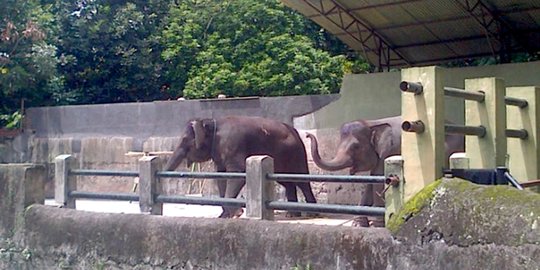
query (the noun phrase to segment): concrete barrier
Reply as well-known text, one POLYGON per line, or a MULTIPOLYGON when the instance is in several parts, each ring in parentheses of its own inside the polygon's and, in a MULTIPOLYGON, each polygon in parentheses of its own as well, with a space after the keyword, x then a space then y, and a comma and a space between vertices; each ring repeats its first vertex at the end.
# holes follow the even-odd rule
POLYGON ((37 203, 44 204, 44 181, 46 176, 46 172, 43 166, 31 164, 0 164, 0 238, 10 238, 17 242, 22 240, 23 229, 25 220, 24 217, 24 209, 32 204, 37 203))
POLYGON ((422 67, 402 70, 402 82, 399 87, 405 92, 402 96, 402 115, 408 132, 402 133, 402 154, 404 161, 404 177, 407 181, 404 190, 404 201, 408 200, 421 189, 443 176, 444 160, 444 136, 446 132, 455 132, 466 134, 466 156, 469 160, 466 166, 474 169, 504 167, 509 167, 507 151, 512 151, 510 171, 520 175, 522 181, 538 178, 538 159, 540 152, 536 142, 537 126, 536 121, 538 112, 536 108, 537 92, 535 87, 531 87, 527 90, 510 88, 513 96, 507 96, 504 80, 497 78, 465 79, 465 89, 445 87, 441 67, 422 67), (465 99, 465 126, 444 124, 445 103, 444 98, 445 94, 465 99), (508 124, 511 128, 507 128, 507 113, 512 124, 508 124), (521 121, 520 127, 515 125, 521 121), (507 148, 507 142, 512 144, 507 148))

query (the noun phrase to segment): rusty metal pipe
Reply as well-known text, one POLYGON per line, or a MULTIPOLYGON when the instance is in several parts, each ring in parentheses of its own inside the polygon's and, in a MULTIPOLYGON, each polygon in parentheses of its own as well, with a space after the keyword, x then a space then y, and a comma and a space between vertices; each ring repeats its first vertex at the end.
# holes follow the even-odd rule
POLYGON ((505 97, 505 104, 511 106, 516 106, 520 108, 524 108, 528 106, 528 104, 527 100, 518 98, 510 97, 505 97))
POLYGON ((486 128, 483 126, 467 126, 461 125, 445 124, 445 133, 456 134, 473 135, 481 137, 484 137, 486 134, 486 128))
POLYGON ((412 82, 402 81, 399 86, 401 90, 401 91, 406 92, 415 93, 413 94, 418 95, 422 93, 423 91, 423 87, 421 83, 419 82, 412 82))
POLYGON ((467 100, 474 100, 479 102, 483 102, 485 99, 485 93, 481 91, 467 91, 463 89, 456 88, 450 87, 444 87, 444 92, 446 96, 449 96, 463 98, 467 100))
POLYGON ((403 131, 409 132, 422 133, 425 131, 425 127, 424 123, 420 120, 416 120, 418 121, 404 121, 401 126, 403 131))
POLYGON ((506 129, 505 133, 507 137, 523 139, 527 139, 528 138, 528 134, 527 130, 523 129, 506 129))

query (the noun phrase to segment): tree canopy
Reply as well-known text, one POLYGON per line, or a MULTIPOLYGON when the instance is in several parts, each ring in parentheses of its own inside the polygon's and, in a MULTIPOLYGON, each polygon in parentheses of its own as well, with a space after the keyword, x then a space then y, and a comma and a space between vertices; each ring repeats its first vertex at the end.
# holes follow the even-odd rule
POLYGON ((303 16, 282 5, 279 0, 182 0, 137 0, 133 1, 93 0, 64 1, 58 0, 32 0, 26 1, 0 0, 0 70, 0 126, 14 119, 22 99, 29 106, 52 106, 57 105, 147 101, 182 97, 189 98, 208 98, 223 94, 230 96, 265 96, 338 93, 343 72, 351 72, 352 67, 360 67, 360 72, 368 71, 370 66, 348 50, 345 45, 303 16))
MULTIPOLYGON (((22 99, 27 106, 53 106, 57 105, 147 101, 180 98, 210 98, 222 94, 229 96, 268 96, 338 93, 343 73, 363 73, 372 71, 372 67, 344 44, 307 18, 284 6, 280 0, 142 0, 121 1, 113 0, 28 0, 24 1, 0 0, 0 112, 0 126, 11 126, 22 118, 19 111, 22 99)), ((489 64, 490 60, 482 59, 470 64, 489 64)), ((465 65, 459 61, 448 65, 465 65)), ((519 56, 524 62, 531 57, 519 56)))

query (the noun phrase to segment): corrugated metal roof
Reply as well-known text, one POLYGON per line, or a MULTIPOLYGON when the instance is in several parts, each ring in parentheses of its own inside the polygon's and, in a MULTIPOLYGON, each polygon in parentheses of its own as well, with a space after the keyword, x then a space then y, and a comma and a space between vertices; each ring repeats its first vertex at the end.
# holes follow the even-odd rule
POLYGON ((454 60, 490 56, 499 57, 503 63, 509 59, 509 54, 519 52, 539 53, 540 49, 540 0, 281 0, 284 4, 300 12, 339 38, 362 55, 372 64, 379 67, 393 67, 416 66, 442 63, 454 60))

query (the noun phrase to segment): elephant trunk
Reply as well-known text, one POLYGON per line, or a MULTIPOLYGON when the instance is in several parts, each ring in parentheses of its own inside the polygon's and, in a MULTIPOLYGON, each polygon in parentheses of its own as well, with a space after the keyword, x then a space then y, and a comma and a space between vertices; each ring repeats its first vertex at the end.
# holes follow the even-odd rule
POLYGON ((164 168, 164 171, 172 171, 176 169, 181 163, 186 156, 186 151, 183 149, 179 147, 174 151, 172 155, 169 159, 167 163, 164 168))
POLYGON ((311 141, 311 152, 313 160, 317 166, 324 170, 333 171, 344 169, 350 167, 352 167, 353 163, 350 157, 343 154, 339 154, 331 160, 327 161, 322 159, 319 154, 318 148, 318 144, 317 140, 315 136, 307 132, 307 136, 311 141))

